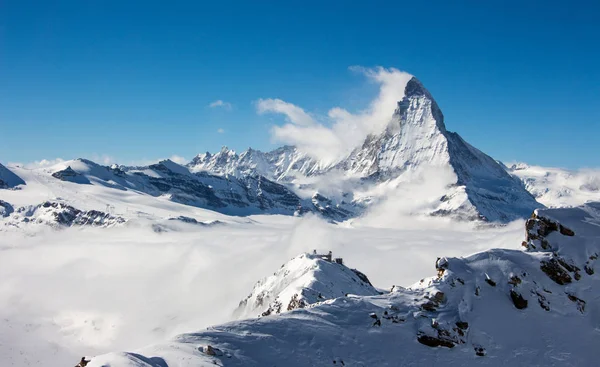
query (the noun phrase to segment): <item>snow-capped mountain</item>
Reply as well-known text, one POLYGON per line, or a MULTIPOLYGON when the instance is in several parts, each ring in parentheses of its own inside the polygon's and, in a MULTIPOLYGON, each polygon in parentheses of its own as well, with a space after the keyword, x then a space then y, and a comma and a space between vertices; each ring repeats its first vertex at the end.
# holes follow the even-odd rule
POLYGON ((113 353, 93 358, 87 367, 152 365, 205 366, 219 365, 240 366, 283 365, 288 366, 365 366, 433 365, 443 361, 444 365, 459 366, 481 363, 488 365, 563 365, 568 366, 591 365, 596 361, 592 352, 600 340, 597 329, 599 275, 595 271, 600 250, 600 204, 594 203, 579 208, 538 210, 526 225, 525 250, 492 249, 463 258, 439 258, 436 262, 437 276, 423 280, 409 288, 395 287, 390 293, 370 296, 345 295, 277 315, 232 322, 195 333, 181 335, 169 342, 126 353, 113 353))
POLYGON ((301 254, 285 264, 272 275, 257 282, 249 296, 240 302, 239 308, 234 312, 237 318, 244 318, 277 314, 299 308, 303 308, 316 303, 350 294, 359 295, 375 295, 379 292, 374 288, 365 275, 357 270, 351 269, 344 265, 342 259, 333 259, 331 253, 323 255, 315 254, 301 254))
POLYGON ((299 177, 335 174, 335 180, 320 180, 319 184, 303 185, 316 191, 330 191, 331 186, 340 186, 340 181, 345 181, 344 190, 334 192, 328 199, 332 201, 332 206, 340 205, 344 197, 352 197, 352 203, 359 207, 366 203, 380 203, 390 191, 376 189, 380 185, 388 186, 395 180, 404 181, 412 174, 426 170, 449 171, 454 177, 447 184, 447 189, 439 194, 438 202, 428 214, 447 215, 470 220, 477 219, 504 222, 527 217, 535 208, 542 207, 524 187, 520 180, 507 173, 503 166, 490 157, 467 143, 457 134, 446 130, 443 114, 432 96, 414 76, 405 86, 405 94, 385 130, 381 134, 368 136, 363 143, 337 164, 325 165, 292 147, 288 146, 266 153, 250 149, 239 155, 225 148, 215 155, 208 153, 199 155, 188 165, 192 171, 205 171, 220 175, 261 174, 273 180, 286 183, 292 190, 299 177))
POLYGON ((267 153, 250 148, 239 155, 234 151, 224 147, 218 153, 214 154, 207 152, 196 156, 187 166, 193 172, 205 171, 220 175, 228 175, 239 176, 257 174, 264 176, 277 181, 287 182, 293 180, 297 175, 308 176, 318 173, 324 168, 320 166, 318 161, 299 151, 294 146, 283 146, 267 153))
POLYGON ((552 168, 536 166, 532 166, 522 163, 518 163, 507 167, 507 171, 523 181, 527 190, 535 197, 537 201, 549 207, 554 207, 577 206, 589 201, 600 201, 600 170, 595 169, 583 169, 575 171, 558 168, 552 168))

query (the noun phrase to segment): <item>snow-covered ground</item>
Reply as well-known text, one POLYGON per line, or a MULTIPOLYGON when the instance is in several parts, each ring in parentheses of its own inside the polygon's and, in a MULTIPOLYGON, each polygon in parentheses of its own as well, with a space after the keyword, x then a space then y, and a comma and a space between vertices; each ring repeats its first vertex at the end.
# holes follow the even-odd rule
MULTIPOLYGON (((526 223, 525 250, 493 249, 462 258, 440 258, 436 263, 437 275, 418 282, 409 289, 395 287, 391 292, 376 296, 347 295, 279 315, 233 322, 182 335, 172 340, 126 353, 113 353, 93 358, 89 366, 269 366, 400 366, 433 365, 462 366, 466 365, 571 366, 594 365, 595 349, 600 339, 598 305, 598 276, 595 271, 600 250, 600 206, 596 203, 581 208, 540 210, 526 223)), ((284 266, 292 268, 297 261, 307 261, 301 257, 284 266)))
POLYGON ((556 207, 575 206, 583 204, 589 201, 600 201, 600 169, 589 169, 571 170, 528 165, 523 163, 512 164, 508 169, 510 173, 520 178, 524 183, 526 188, 531 194, 535 196, 537 201, 549 207, 556 207))
POLYGON ((95 355, 116 350, 131 350, 168 339, 180 333, 197 330, 233 319, 233 312, 240 301, 248 295, 256 281, 264 277, 301 252, 330 251, 344 258, 345 263, 365 273, 376 287, 389 289, 393 285, 409 285, 432 273, 436 256, 461 256, 492 247, 518 248, 523 235, 522 222, 503 228, 475 229, 468 225, 452 225, 442 220, 407 221, 409 227, 391 228, 374 228, 357 222, 352 225, 333 225, 315 217, 255 216, 246 218, 226 217, 215 213, 152 198, 153 202, 131 202, 137 214, 130 210, 127 224, 107 228, 74 227, 60 230, 31 224, 17 228, 6 225, 0 237, 0 358, 6 366, 51 365, 70 365, 84 355, 95 355), (157 218, 174 217, 182 213, 200 220, 220 220, 222 225, 202 226, 157 218), (153 213, 154 217, 139 213, 153 213), (155 231, 158 223, 162 230, 155 231))

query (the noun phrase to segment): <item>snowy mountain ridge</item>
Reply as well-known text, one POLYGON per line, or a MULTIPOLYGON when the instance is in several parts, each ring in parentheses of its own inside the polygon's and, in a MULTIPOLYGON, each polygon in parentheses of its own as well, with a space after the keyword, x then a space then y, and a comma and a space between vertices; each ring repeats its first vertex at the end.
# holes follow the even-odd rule
POLYGON ((375 295, 380 294, 371 284, 365 275, 358 271, 344 266, 341 259, 333 259, 331 253, 324 255, 304 253, 286 263, 271 276, 257 282, 249 296, 241 301, 234 314, 238 318, 244 318, 260 316, 266 316, 292 310, 298 308, 303 308, 316 303, 350 294, 361 295, 375 295))
MULTIPOLYGON (((414 77, 407 82, 404 95, 383 132, 367 136, 362 144, 334 164, 327 164, 292 146, 285 146, 269 152, 262 152, 251 148, 239 154, 225 147, 220 152, 200 154, 184 167, 167 159, 145 167, 130 167, 115 165, 105 167, 88 160, 81 159, 34 171, 45 177, 33 179, 43 182, 50 169, 52 178, 80 185, 91 184, 135 192, 188 205, 217 211, 229 215, 275 214, 296 215, 312 212, 335 221, 342 221, 375 211, 385 205, 406 208, 404 214, 419 216, 442 216, 460 220, 504 223, 527 217, 535 208, 575 205, 600 198, 600 175, 594 171, 578 174, 560 170, 516 167, 507 168, 466 142, 457 134, 446 129, 443 113, 429 91, 414 77)), ((0 189, 20 188, 25 185, 23 168, 0 166, 0 189)), ((36 205, 55 198, 47 197, 26 205, 36 205)), ((10 205, 16 204, 3 198, 10 205)))
POLYGON ((593 364, 593 355, 589 353, 599 341, 597 327, 599 275, 595 272, 600 248, 600 204, 594 203, 576 208, 538 210, 526 224, 525 250, 492 249, 463 258, 439 258, 436 262, 437 276, 422 280, 409 288, 396 287, 389 293, 371 296, 346 295, 305 308, 300 308, 278 315, 232 322, 199 332, 180 335, 168 343, 151 346, 132 353, 113 353, 93 358, 88 367, 111 366, 208 366, 212 365, 239 366, 281 365, 292 366, 371 365, 385 366, 443 363, 452 366, 479 363, 496 366, 505 365, 554 365, 575 366, 593 364))
POLYGON ((549 207, 578 206, 590 201, 600 201, 600 170, 596 169, 590 169, 570 170, 558 168, 552 168, 528 165, 524 163, 517 163, 505 168, 508 172, 522 180, 528 191, 530 191, 537 201, 549 207))
POLYGON ((406 83, 404 96, 383 133, 368 136, 361 145, 336 164, 326 165, 292 147, 287 146, 265 153, 250 149, 239 155, 225 148, 215 155, 208 153, 199 155, 187 165, 193 171, 205 171, 220 175, 258 173, 276 181, 285 183, 291 188, 302 186, 318 191, 330 192, 331 187, 344 186, 341 191, 334 189, 329 199, 339 205, 347 197, 351 197, 354 205, 361 205, 366 202, 373 203, 384 201, 387 191, 378 188, 425 170, 442 170, 450 172, 455 176, 447 181, 448 188, 439 194, 438 204, 426 214, 449 216, 469 220, 485 220, 495 222, 507 222, 519 218, 525 218, 535 209, 542 206, 536 201, 519 180, 510 175, 498 162, 467 143, 457 134, 446 130, 443 113, 428 90, 414 76, 406 83), (335 183, 330 179, 323 179, 315 183, 314 177, 335 177, 335 183))

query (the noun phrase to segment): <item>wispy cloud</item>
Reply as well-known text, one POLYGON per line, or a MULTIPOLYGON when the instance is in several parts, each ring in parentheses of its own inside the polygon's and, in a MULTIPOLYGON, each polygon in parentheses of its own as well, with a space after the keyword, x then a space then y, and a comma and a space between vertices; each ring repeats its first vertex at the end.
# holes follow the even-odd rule
POLYGON ((210 108, 221 108, 226 109, 228 110, 232 108, 232 104, 228 102, 221 100, 218 100, 211 102, 209 105, 210 108))
POLYGON ((258 114, 271 113, 283 114, 286 118, 287 123, 282 126, 274 126, 271 131, 273 139, 278 142, 295 145, 302 151, 322 160, 326 163, 332 163, 338 160, 364 141, 368 134, 381 132, 391 119, 399 101, 404 97, 404 90, 407 83, 413 76, 394 68, 387 69, 382 67, 368 68, 353 66, 350 70, 366 76, 368 80, 379 85, 379 92, 365 110, 354 113, 339 107, 331 108, 326 116, 315 116, 308 113, 301 107, 279 99, 261 99, 257 101, 257 110, 258 114))
POLYGON ((172 155, 169 159, 174 162, 182 165, 188 163, 188 160, 185 158, 181 156, 176 155, 172 155))
POLYGON ((61 158, 56 158, 52 159, 42 159, 42 160, 25 163, 15 162, 9 162, 8 165, 11 166, 18 166, 23 167, 29 169, 43 168, 48 167, 64 162, 65 160, 61 158))
POLYGON ((301 108, 291 103, 286 102, 280 99, 259 99, 257 102, 257 111, 259 114, 272 113, 277 113, 285 115, 288 121, 294 124, 305 126, 311 126, 315 124, 315 122, 312 117, 301 108))
POLYGON ((115 163, 115 158, 107 154, 98 154, 94 153, 96 154, 92 154, 90 159, 95 162, 99 164, 105 165, 109 165, 115 163))
POLYGON ((217 128, 217 133, 223 134, 224 132, 225 134, 225 130, 221 128, 219 128, 218 130, 217 128))

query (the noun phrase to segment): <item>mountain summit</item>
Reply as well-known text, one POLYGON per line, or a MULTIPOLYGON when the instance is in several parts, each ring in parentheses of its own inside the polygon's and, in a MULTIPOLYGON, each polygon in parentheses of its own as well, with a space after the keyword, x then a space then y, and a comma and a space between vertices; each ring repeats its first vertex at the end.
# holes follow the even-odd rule
POLYGON ((390 186, 402 190, 397 182, 409 183, 425 171, 433 172, 427 182, 436 181, 446 189, 427 192, 438 204, 428 205, 428 214, 450 216, 461 219, 506 222, 529 216, 534 209, 542 207, 526 189, 520 180, 508 173, 506 169, 495 160, 466 142, 458 134, 446 130, 443 113, 430 93, 417 78, 413 77, 405 85, 404 94, 388 124, 382 132, 370 135, 346 157, 334 165, 327 165, 290 145, 265 153, 250 149, 238 155, 226 149, 214 155, 208 153, 197 156, 188 166, 193 171, 208 171, 214 174, 245 175, 250 173, 263 175, 274 181, 283 182, 292 189, 300 187, 304 191, 311 189, 315 192, 328 192, 331 206, 352 204, 363 209, 374 203, 382 202, 389 195, 395 195, 390 186), (306 184, 306 177, 324 176, 330 174, 327 179, 319 180, 319 184, 306 184), (339 186, 345 187, 343 192, 335 192, 339 186), (345 181, 344 185, 340 185, 340 180, 345 181), (386 190, 378 190, 379 185, 386 190))

